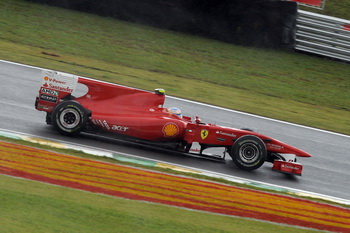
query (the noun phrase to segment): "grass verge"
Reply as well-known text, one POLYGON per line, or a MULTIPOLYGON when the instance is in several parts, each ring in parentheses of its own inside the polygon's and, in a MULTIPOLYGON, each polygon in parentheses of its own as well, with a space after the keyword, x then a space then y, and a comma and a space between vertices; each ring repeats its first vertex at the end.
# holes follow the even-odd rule
POLYGON ((0 176, 0 188, 1 210, 0 214, 2 232, 30 233, 51 232, 121 232, 169 232, 245 232, 316 232, 310 230, 240 218, 231 217, 181 209, 177 208, 142 202, 126 200, 72 189, 4 176, 0 176))
POLYGON ((251 113, 346 134, 350 134, 350 96, 348 92, 350 85, 349 65, 299 54, 272 50, 242 47, 193 36, 186 35, 77 12, 35 4, 19 0, 3 0, 0 4, 0 23, 2 27, 0 34, 0 58, 23 63, 67 72, 149 90, 160 87, 165 88, 168 94, 207 103, 251 113))

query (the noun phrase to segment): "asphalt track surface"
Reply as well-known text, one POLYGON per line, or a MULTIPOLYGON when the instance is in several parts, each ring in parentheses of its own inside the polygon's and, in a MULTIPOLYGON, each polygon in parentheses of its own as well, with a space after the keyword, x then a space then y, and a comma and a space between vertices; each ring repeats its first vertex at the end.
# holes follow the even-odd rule
POLYGON ((17 131, 42 137, 76 143, 144 157, 206 170, 253 180, 321 194, 335 197, 350 200, 350 137, 348 136, 291 124, 261 117, 184 100, 168 97, 165 104, 166 107, 175 106, 179 107, 185 115, 193 117, 199 115, 204 122, 236 128, 246 127, 277 139, 306 151, 314 156, 310 158, 301 158, 297 160, 304 165, 303 176, 291 176, 271 171, 272 163, 266 163, 259 169, 251 172, 238 170, 228 156, 225 163, 190 157, 177 154, 171 154, 161 151, 94 137, 83 135, 76 137, 67 137, 60 135, 45 123, 45 113, 35 110, 34 105, 35 98, 41 84, 41 69, 28 67, 0 61, 0 128, 17 131))

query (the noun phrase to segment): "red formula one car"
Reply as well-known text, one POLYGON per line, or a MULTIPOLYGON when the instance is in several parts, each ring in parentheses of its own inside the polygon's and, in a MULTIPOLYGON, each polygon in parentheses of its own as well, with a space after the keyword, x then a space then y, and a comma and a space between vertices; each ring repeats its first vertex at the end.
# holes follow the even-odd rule
POLYGON ((159 147, 172 149, 180 152, 205 156, 219 157, 224 160, 228 153, 237 167, 246 170, 253 170, 259 168, 265 161, 273 163, 273 170, 296 175, 302 175, 302 165, 296 162, 296 156, 305 157, 311 157, 311 155, 301 150, 264 135, 248 130, 225 127, 201 122, 198 116, 194 118, 182 116, 180 110, 172 108, 168 109, 163 107, 165 99, 164 90, 160 89, 150 92, 113 84, 53 71, 43 71, 42 82, 35 104, 37 110, 47 112, 46 122, 53 125, 56 130, 65 135, 76 135, 83 131, 92 132, 105 132, 129 141, 135 141, 159 147), (83 96, 76 98, 71 94, 76 88, 78 83, 87 86, 87 91, 83 96), (208 154, 211 148, 222 149, 223 155, 208 154))

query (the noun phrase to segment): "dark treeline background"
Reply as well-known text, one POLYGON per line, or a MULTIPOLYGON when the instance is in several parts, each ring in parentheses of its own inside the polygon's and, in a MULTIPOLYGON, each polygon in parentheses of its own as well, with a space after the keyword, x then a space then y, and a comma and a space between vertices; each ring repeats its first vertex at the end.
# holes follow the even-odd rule
POLYGON ((271 0, 28 0, 30 1, 48 4, 75 10, 82 11, 147 25, 204 36, 223 41, 243 45, 262 47, 285 48, 293 48, 295 41, 295 26, 297 11, 297 4, 294 2, 271 0))

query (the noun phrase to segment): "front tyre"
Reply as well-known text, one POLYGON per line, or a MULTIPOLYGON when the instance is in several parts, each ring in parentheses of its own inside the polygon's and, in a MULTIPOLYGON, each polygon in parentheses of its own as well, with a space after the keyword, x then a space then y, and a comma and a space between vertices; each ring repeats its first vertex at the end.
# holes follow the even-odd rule
POLYGON ((87 115, 85 109, 78 103, 74 101, 64 101, 56 106, 51 115, 52 118, 51 121, 56 130, 58 130, 61 134, 73 136, 79 134, 84 128, 86 124, 87 120, 87 115))
POLYGON ((266 147, 263 141, 259 138, 255 136, 251 135, 245 135, 236 140, 232 147, 230 154, 236 166, 241 169, 246 170, 253 170, 257 169, 262 166, 265 161, 267 156, 267 152, 266 147))

